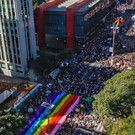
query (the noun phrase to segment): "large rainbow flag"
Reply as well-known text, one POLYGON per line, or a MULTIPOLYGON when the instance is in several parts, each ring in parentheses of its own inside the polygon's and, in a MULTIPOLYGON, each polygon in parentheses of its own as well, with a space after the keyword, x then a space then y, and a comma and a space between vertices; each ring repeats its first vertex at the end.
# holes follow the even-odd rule
MULTIPOLYGON (((77 95, 73 95, 66 93, 65 92, 61 93, 57 91, 57 92, 54 93, 47 101, 49 104, 51 100, 51 103, 55 105, 54 106, 50 111, 49 118, 50 131, 50 135, 54 135, 63 123, 68 115, 74 108, 78 103, 79 101, 79 96, 77 95)), ((50 109, 43 107, 45 106, 41 106, 37 112, 35 114, 28 122, 28 123, 22 131, 17 134, 20 135, 45 135, 45 133, 48 133, 48 124, 47 111, 50 109)))
POLYGON ((122 23, 123 23, 123 17, 118 17, 112 25, 111 27, 113 27, 115 24, 117 28, 118 26, 119 28, 119 24, 122 23))

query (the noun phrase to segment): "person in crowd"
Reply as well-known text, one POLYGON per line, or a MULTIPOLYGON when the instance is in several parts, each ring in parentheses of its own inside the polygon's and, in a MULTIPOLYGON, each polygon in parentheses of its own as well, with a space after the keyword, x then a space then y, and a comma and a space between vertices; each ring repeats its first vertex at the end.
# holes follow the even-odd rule
MULTIPOLYGON (((80 127, 84 127, 88 129, 95 130, 97 126, 101 123, 101 120, 92 113, 93 109, 92 108, 92 103, 87 102, 86 97, 94 97, 94 95, 99 93, 104 87, 103 82, 109 79, 114 75, 119 72, 123 70, 131 70, 134 65, 135 67, 135 42, 133 42, 133 37, 127 37, 125 33, 127 32, 130 27, 132 23, 131 16, 133 11, 123 13, 118 11, 114 9, 111 14, 107 18, 105 24, 101 24, 98 28, 97 34, 92 39, 91 36, 87 36, 84 40, 78 39, 76 43, 80 50, 81 50, 80 54, 76 54, 76 56, 71 60, 66 60, 69 64, 64 71, 58 75, 56 79, 51 82, 51 85, 46 85, 45 81, 42 79, 42 75, 37 78, 38 82, 44 82, 43 86, 39 92, 36 97, 31 98, 24 106, 18 111, 27 118, 31 118, 40 106, 42 102, 47 100, 55 91, 59 91, 74 94, 78 94, 80 97, 80 102, 71 113, 67 116, 66 120, 60 128, 56 134, 59 135, 71 135, 76 128, 80 127), (109 48, 113 45, 108 43, 108 38, 113 37, 111 32, 110 27, 117 17, 120 17, 121 15, 124 19, 123 23, 119 27, 119 31, 116 35, 115 46, 114 51, 114 55, 112 58, 109 48), (83 62, 91 63, 97 61, 101 63, 101 67, 92 67, 83 62), (51 90, 52 94, 45 94, 47 89, 51 90), (28 112, 28 108, 32 108, 34 112, 28 112), (59 83, 60 81, 61 79, 61 83, 59 83)), ((46 73, 47 78, 51 77, 46 73)))

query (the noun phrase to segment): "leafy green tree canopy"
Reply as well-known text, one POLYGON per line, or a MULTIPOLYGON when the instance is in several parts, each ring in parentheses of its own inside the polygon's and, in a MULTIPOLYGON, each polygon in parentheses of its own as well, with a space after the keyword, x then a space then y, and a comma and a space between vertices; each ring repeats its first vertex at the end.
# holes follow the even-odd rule
POLYGON ((23 129, 27 122, 25 118, 19 115, 17 111, 13 111, 12 108, 11 108, 4 104, 5 105, 1 105, 0 108, 0 135, 17 135, 17 133, 21 131, 23 129))
POLYGON ((131 109, 134 105, 135 107, 135 72, 133 71, 124 71, 121 73, 119 73, 114 76, 109 80, 104 83, 105 84, 105 88, 98 94, 95 96, 95 100, 93 103, 93 105, 94 113, 102 119, 107 115, 108 117, 112 117, 116 118, 121 117, 121 118, 128 117, 131 113, 131 109))
POLYGON ((134 71, 135 73, 135 67, 132 67, 132 71, 134 71))
POLYGON ((127 118, 121 118, 117 120, 113 120, 109 118, 106 118, 104 121, 104 126, 107 131, 109 135, 135 135, 135 108, 133 109, 132 110, 132 114, 127 118))
POLYGON ((67 48, 59 52, 59 55, 57 57, 58 61, 64 61, 66 59, 71 59, 73 56, 73 51, 70 49, 67 48))
POLYGON ((38 6, 44 2, 48 2, 50 0, 33 0, 33 7, 34 9, 38 6))
POLYGON ((95 100, 93 103, 93 108, 94 112, 97 116, 103 120, 104 127, 109 135, 135 135, 135 91, 135 72, 133 71, 124 71, 120 73, 119 73, 114 76, 109 80, 105 82, 104 83, 105 87, 100 93, 95 96, 95 100))

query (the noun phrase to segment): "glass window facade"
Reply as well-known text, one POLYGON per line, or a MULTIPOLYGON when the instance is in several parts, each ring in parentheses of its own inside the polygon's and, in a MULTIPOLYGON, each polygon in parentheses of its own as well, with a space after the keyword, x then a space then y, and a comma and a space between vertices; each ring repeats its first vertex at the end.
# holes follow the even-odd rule
POLYGON ((34 58, 36 57, 36 51, 37 50, 31 49, 34 45, 36 47, 36 43, 34 44, 35 41, 33 36, 35 32, 34 27, 32 28, 31 26, 33 25, 34 26, 33 20, 32 16, 33 17, 32 11, 30 11, 32 7, 32 1, 26 0, 0 0, 0 63, 2 63, 6 65, 4 66, 0 65, 1 68, 4 74, 8 74, 10 77, 12 74, 13 73, 16 77, 17 72, 22 74, 18 74, 20 75, 24 75, 28 62, 31 58, 34 55, 34 58), (31 42, 31 36, 33 40, 31 42), (31 43, 33 43, 32 46, 31 48, 31 43), (30 31, 33 31, 31 34, 30 31), (30 28, 29 26, 30 23, 30 28), (34 51, 35 53, 32 52, 34 51), (9 72, 12 71, 14 72, 9 72))

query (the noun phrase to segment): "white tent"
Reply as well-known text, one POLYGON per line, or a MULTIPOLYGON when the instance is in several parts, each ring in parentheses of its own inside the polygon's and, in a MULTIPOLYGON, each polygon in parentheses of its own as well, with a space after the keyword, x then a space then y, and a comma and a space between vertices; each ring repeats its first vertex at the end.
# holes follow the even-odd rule
POLYGON ((57 69, 53 70, 50 74, 50 75, 54 80, 58 74, 59 74, 60 70, 58 67, 57 69))

